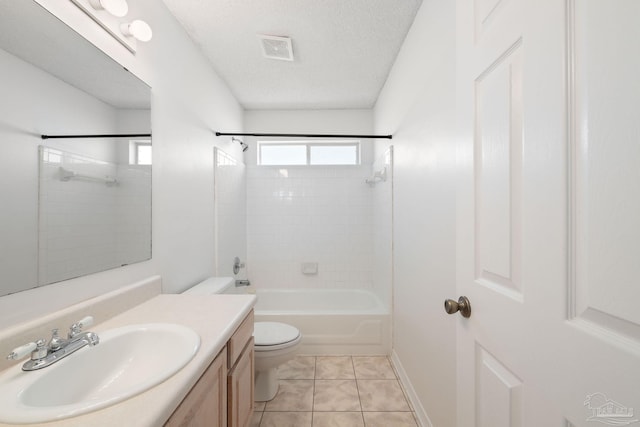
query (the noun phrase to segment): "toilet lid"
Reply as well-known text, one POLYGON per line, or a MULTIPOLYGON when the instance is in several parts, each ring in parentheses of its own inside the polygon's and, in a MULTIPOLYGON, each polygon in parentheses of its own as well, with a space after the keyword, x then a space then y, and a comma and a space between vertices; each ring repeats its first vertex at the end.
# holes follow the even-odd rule
POLYGON ((254 327, 254 337, 256 346, 272 346, 282 344, 296 340, 299 337, 300 333, 298 329, 290 325, 277 322, 255 322, 254 327))

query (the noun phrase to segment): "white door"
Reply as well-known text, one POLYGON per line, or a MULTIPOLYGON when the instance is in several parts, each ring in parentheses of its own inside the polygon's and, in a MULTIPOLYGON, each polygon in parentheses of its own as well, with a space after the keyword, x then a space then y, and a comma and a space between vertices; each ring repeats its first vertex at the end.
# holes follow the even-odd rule
POLYGON ((471 318, 458 317, 458 427, 495 427, 518 426, 554 427, 640 424, 640 210, 640 0, 457 0, 459 147, 460 180, 458 198, 458 294, 470 298, 471 318))

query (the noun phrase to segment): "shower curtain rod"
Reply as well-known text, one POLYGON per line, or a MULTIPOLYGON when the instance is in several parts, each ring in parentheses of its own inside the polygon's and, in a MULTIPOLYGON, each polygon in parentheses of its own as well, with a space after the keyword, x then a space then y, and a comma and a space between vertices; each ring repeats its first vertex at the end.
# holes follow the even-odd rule
POLYGON ((215 136, 243 136, 266 137, 286 137, 309 138, 349 138, 372 139, 392 139, 392 135, 364 135, 342 134, 297 134, 275 133, 237 133, 215 132, 215 136))
POLYGON ((41 135, 41 139, 56 139, 77 138, 106 138, 129 137, 151 137, 151 134, 96 134, 94 135, 41 135))

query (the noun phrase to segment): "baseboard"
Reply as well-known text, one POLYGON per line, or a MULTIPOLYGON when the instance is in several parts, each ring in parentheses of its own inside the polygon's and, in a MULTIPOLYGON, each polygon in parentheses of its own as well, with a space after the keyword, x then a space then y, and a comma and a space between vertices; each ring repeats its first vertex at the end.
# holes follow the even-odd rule
POLYGON ((397 373, 402 386, 415 412, 415 413, 419 427, 434 427, 430 420, 415 391, 412 384, 403 367, 395 350, 392 350, 391 357, 391 361, 396 372, 397 373))

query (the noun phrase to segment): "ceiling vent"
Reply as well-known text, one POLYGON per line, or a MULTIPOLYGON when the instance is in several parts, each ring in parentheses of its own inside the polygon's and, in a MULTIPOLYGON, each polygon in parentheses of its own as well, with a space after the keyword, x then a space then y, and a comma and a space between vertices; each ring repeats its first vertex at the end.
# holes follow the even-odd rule
POLYGON ((258 36, 264 57, 271 59, 293 61, 292 43, 290 38, 288 37, 265 35, 258 35, 258 36))

